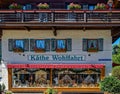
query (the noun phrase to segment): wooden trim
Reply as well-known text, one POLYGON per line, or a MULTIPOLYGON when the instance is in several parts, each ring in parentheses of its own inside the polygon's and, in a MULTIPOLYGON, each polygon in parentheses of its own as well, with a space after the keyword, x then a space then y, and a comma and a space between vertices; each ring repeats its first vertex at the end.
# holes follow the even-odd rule
POLYGON ((105 65, 101 70, 101 80, 103 80, 105 76, 105 65))
POLYGON ((12 88, 12 69, 8 68, 8 89, 11 90, 12 88))
MULTIPOLYGON (((60 88, 55 88, 53 89, 57 89, 58 92, 64 92, 62 91, 67 92, 101 92, 99 88, 98 87, 92 88, 94 87, 89 88, 85 88, 75 87, 76 88, 72 87, 67 88, 69 87, 62 87, 60 88)), ((29 93, 34 92, 43 92, 48 88, 35 88, 29 87, 31 88, 12 88, 11 91, 14 92, 31 92, 29 93)))

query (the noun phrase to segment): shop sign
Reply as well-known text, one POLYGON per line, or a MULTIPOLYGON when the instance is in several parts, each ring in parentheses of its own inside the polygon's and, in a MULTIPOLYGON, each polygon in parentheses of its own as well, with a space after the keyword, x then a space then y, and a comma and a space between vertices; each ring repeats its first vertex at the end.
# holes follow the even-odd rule
POLYGON ((71 55, 67 54, 68 55, 64 54, 66 55, 28 55, 28 60, 31 61, 85 61, 85 56, 83 55, 78 55, 80 54, 75 55, 71 55))

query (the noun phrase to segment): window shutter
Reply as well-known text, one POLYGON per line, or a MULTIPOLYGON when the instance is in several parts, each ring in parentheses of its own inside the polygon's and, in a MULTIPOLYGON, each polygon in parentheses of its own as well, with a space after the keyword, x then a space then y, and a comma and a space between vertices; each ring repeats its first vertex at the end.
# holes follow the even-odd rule
POLYGON ((101 38, 99 39, 98 40, 98 51, 103 51, 103 39, 101 38))
POLYGON ((51 39, 51 51, 55 51, 56 49, 56 39, 51 39))
POLYGON ((29 39, 25 39, 23 40, 24 42, 24 51, 29 51, 29 39))
POLYGON ((14 40, 12 39, 8 39, 8 49, 9 51, 13 51, 14 45, 14 40))
POLYGON ((66 50, 68 51, 72 51, 72 39, 66 39, 66 50))
POLYGON ((87 51, 88 47, 87 49, 87 39, 83 39, 83 43, 82 41, 83 45, 83 48, 82 46, 83 51, 87 51))
POLYGON ((50 39, 45 39, 45 49, 46 51, 50 51, 50 39))
POLYGON ((36 48, 35 43, 35 39, 30 39, 30 51, 34 51, 35 46, 36 48))

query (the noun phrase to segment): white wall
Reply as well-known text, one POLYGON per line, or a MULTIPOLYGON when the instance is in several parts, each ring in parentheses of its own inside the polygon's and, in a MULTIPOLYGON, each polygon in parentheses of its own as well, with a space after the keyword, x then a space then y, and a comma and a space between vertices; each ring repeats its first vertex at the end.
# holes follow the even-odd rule
MULTIPOLYGON (((23 30, 5 30, 3 31, 2 42, 2 60, 3 58, 4 62, 13 63, 43 63, 40 61, 28 61, 27 56, 33 54, 45 54, 49 55, 56 54, 60 54, 52 51, 44 53, 25 52, 22 54, 11 52, 8 51, 8 39, 13 38, 21 39, 28 38, 40 39, 53 38, 72 38, 72 50, 73 51, 69 52, 63 54, 77 54, 84 55, 86 57, 85 61, 81 61, 77 62, 78 63, 99 63, 106 64, 106 75, 108 75, 111 70, 112 66, 112 62, 111 60, 107 61, 99 61, 99 59, 112 59, 112 39, 110 30, 85 30, 87 31, 79 30, 57 30, 57 36, 54 36, 52 30, 31 30, 30 32, 23 30), (83 52, 82 49, 82 39, 84 38, 88 38, 92 39, 103 38, 104 40, 104 51, 101 51, 93 53, 83 52), (22 55, 24 54, 25 56, 22 55)), ((75 61, 71 61, 71 63, 76 63, 76 62, 75 61)), ((50 62, 45 61, 48 63, 50 62)), ((63 62, 62 60, 61 62, 63 62)), ((7 77, 7 74, 6 75, 7 77)))

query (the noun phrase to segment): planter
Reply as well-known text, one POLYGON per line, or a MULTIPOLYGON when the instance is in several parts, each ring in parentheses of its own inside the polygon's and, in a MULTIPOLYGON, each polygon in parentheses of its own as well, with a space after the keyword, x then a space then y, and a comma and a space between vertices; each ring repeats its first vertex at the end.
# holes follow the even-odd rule
POLYGON ((96 48, 90 48, 89 47, 88 52, 98 52, 98 49, 96 48))
POLYGON ((36 48, 35 47, 34 52, 39 53, 44 53, 46 51, 44 49, 36 48))
POLYGON ((56 52, 66 52, 66 49, 56 49, 56 52))
POLYGON ((18 52, 23 52, 25 51, 21 48, 14 48, 13 51, 17 53, 18 52))

